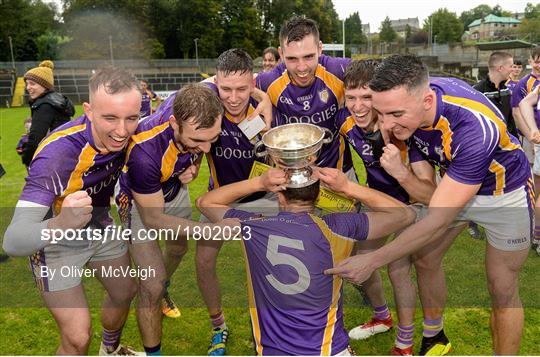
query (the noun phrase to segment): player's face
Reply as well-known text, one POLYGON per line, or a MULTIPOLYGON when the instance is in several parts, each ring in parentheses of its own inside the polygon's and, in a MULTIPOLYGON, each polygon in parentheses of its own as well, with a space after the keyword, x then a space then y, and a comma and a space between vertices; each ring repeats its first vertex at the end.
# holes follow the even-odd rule
POLYGON ((27 133, 29 132, 31 127, 31 123, 26 123, 24 124, 25 130, 26 134, 27 133))
POLYGON ((372 92, 366 85, 365 87, 349 89, 349 88, 345 89, 345 104, 347 108, 351 113, 357 126, 365 130, 372 129, 373 124, 374 124, 372 112, 372 92))
POLYGON ((97 91, 91 94, 90 103, 83 103, 83 108, 92 125, 92 134, 95 144, 99 149, 114 152, 123 150, 127 145, 131 136, 135 133, 137 127, 140 114, 141 98, 140 92, 135 88, 122 92, 114 94, 107 94, 101 85, 97 91))
POLYGON ((273 54, 271 53, 267 52, 269 53, 264 54, 263 59, 263 71, 269 71, 273 69, 277 64, 277 61, 273 54))
POLYGON ((507 60, 500 65, 499 70, 500 73, 503 78, 508 78, 513 71, 513 60, 512 58, 508 58, 507 60))
POLYGON ((198 129, 196 128, 200 125, 192 120, 189 120, 183 123, 181 129, 176 121, 175 117, 171 115, 169 121, 174 131, 176 142, 180 147, 181 150, 186 151, 193 154, 202 152, 207 153, 210 151, 211 144, 217 140, 221 132, 221 115, 216 119, 215 124, 210 128, 198 129))
POLYGON ((530 64, 532 68, 532 72, 537 75, 540 75, 540 56, 534 58, 530 57, 529 60, 529 64, 530 64))
POLYGON ((146 82, 142 81, 140 83, 141 90, 144 92, 147 90, 148 86, 148 84, 146 82))
POLYGON ((46 88, 30 79, 26 79, 26 89, 31 99, 34 100, 44 93, 46 90, 46 88))
POLYGON ((285 44, 279 48, 280 56, 284 62, 292 82, 297 86, 302 87, 307 87, 312 84, 315 78, 315 72, 318 65, 318 61, 319 57, 322 53, 322 42, 316 40, 312 34, 305 36, 301 41, 293 41, 285 44))
POLYGON ((515 63, 512 67, 512 75, 516 78, 518 78, 520 75, 522 71, 522 65, 515 65, 515 63))
POLYGON ((408 93, 404 87, 400 86, 384 92, 372 92, 372 101, 373 109, 378 113, 378 117, 382 124, 382 129, 392 133, 398 140, 406 140, 420 127, 426 125, 423 122, 426 112, 430 107, 431 102, 426 103, 425 95, 414 95, 414 93, 408 93))
POLYGON ((215 82, 219 92, 220 99, 227 113, 234 117, 237 117, 245 115, 249 104, 249 99, 254 89, 254 81, 252 72, 246 72, 242 74, 237 72, 226 75, 219 71, 216 76, 215 82))

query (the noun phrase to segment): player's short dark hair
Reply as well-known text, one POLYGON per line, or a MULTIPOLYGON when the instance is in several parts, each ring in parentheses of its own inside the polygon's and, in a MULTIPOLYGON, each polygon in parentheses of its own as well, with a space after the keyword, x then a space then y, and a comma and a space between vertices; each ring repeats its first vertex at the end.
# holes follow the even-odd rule
POLYGON ((278 50, 274 47, 267 47, 263 52, 263 57, 268 53, 272 54, 273 58, 274 56, 275 61, 278 61, 280 57, 279 54, 278 50))
POLYGON ((515 65, 521 66, 523 65, 523 61, 519 59, 515 59, 515 57, 513 63, 515 65))
POLYGON ((491 53, 491 54, 488 60, 488 68, 490 69, 494 69, 505 61, 509 59, 512 59, 512 55, 507 52, 498 51, 491 53))
POLYGON ((368 86, 369 82, 373 77, 376 67, 380 64, 380 60, 368 59, 362 60, 355 60, 350 63, 346 69, 344 76, 343 82, 346 89, 353 89, 362 88, 368 86))
POLYGON ((314 203, 319 195, 320 187, 320 182, 319 180, 305 187, 298 188, 294 188, 288 187, 282 192, 287 202, 305 202, 314 203))
POLYGON ((420 58, 414 55, 398 55, 386 57, 377 68, 372 79, 369 84, 370 89, 377 92, 387 91, 400 86, 405 86, 408 92, 410 92, 428 83, 429 77, 427 66, 422 62, 420 58))
POLYGON ((285 22, 282 27, 280 31, 279 37, 280 45, 282 46, 291 42, 297 41, 301 41, 305 37, 312 34, 317 44, 319 41, 319 33, 316 22, 314 20, 300 16, 294 16, 285 22))
POLYGON ((532 48, 530 54, 531 59, 535 60, 536 59, 540 57, 540 46, 535 46, 537 47, 532 48))
POLYGON ((134 89, 141 90, 140 85, 140 81, 130 72, 122 68, 108 66, 99 69, 92 75, 89 81, 89 86, 90 94, 95 93, 102 86, 107 94, 114 94, 124 92, 134 89))
POLYGON ((241 74, 248 72, 253 72, 253 61, 249 54, 242 49, 238 48, 234 48, 225 51, 218 57, 216 66, 217 72, 221 72, 226 76, 238 72, 241 74))
POLYGON ((193 83, 185 86, 178 91, 174 100, 173 107, 173 113, 179 126, 182 127, 183 122, 191 121, 199 125, 195 129, 205 129, 213 127, 218 119, 223 115, 223 107, 217 94, 207 85, 200 83, 193 83))

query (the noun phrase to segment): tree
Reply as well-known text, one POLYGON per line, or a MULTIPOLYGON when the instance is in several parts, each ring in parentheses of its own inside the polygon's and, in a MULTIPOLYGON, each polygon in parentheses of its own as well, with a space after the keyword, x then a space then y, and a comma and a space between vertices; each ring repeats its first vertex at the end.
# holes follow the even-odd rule
POLYGON ((232 48, 238 47, 244 49, 254 58, 260 56, 263 48, 267 45, 267 33, 263 30, 261 17, 256 8, 253 0, 224 0, 224 4, 223 11, 221 15, 222 27, 224 31, 223 40, 221 44, 220 52, 232 48))
POLYGON ((412 35, 411 39, 411 43, 416 44, 427 44, 429 35, 428 34, 427 32, 423 30, 419 30, 412 35))
POLYGON ((379 35, 380 41, 388 43, 394 42, 398 37, 397 33, 395 31, 391 26, 391 23, 389 17, 387 16, 383 22, 382 22, 379 35))
POLYGON ((463 24, 464 28, 467 29, 468 27, 474 20, 483 18, 490 14, 493 10, 492 9, 489 5, 483 4, 477 6, 473 9, 462 12, 460 16, 460 19, 463 24))
POLYGON ((433 13, 425 20, 423 30, 429 33, 430 28, 430 24, 432 24, 432 35, 434 39, 436 35, 436 43, 444 43, 459 42, 463 33, 463 23, 458 18, 456 14, 447 10, 446 8, 442 8, 433 13))
POLYGON ((11 61, 10 45, 8 36, 12 37, 14 56, 16 61, 24 61, 39 60, 43 58, 37 58, 38 52, 38 40, 39 36, 53 30, 56 23, 55 17, 55 7, 51 4, 46 4, 39 0, 1 0, 0 5, 0 61, 11 61))
POLYGON ((534 5, 531 3, 527 3, 525 10, 525 19, 530 19, 539 18, 540 16, 540 3, 534 5))
POLYGON ((349 16, 345 21, 345 40, 346 44, 351 45, 361 45, 367 41, 366 37, 362 31, 362 24, 358 12, 355 12, 349 16))
POLYGON ((406 24, 405 31, 405 40, 404 38, 405 43, 409 43, 413 34, 412 35, 412 30, 409 24, 406 24))

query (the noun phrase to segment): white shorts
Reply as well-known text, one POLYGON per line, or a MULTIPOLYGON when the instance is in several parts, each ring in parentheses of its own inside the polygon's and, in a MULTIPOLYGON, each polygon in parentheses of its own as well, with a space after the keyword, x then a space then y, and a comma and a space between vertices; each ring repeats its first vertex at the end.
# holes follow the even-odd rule
POLYGON ((35 282, 40 291, 49 292, 66 290, 81 284, 81 276, 80 272, 89 272, 90 276, 97 276, 101 273, 85 268, 87 263, 92 262, 112 260, 120 257, 127 253, 127 248, 125 242, 121 240, 108 240, 104 241, 100 240, 86 241, 66 241, 62 240, 55 244, 50 244, 30 257, 30 264, 35 282))
POLYGON ((494 248, 505 251, 517 251, 529 248, 531 241, 534 224, 534 194, 531 187, 524 186, 511 192, 496 196, 490 196, 478 195, 474 196, 458 215, 455 221, 473 221, 485 229, 487 240, 494 248))
POLYGON ((533 170, 533 174, 537 176, 540 176, 540 145, 536 144, 534 146, 534 157, 533 170))
POLYGON ((532 144, 528 141, 526 137, 520 135, 520 140, 522 144, 522 148, 525 153, 530 164, 534 163, 535 151, 532 144))
MULTIPOLYGON (((183 185, 174 199, 164 204, 164 213, 168 215, 174 216, 191 220, 192 210, 188 187, 187 185, 183 185)), ((148 239, 143 239, 148 235, 140 231, 146 229, 141 218, 136 205, 133 204, 131 212, 130 228, 132 229, 131 243, 145 243, 155 241, 148 239)), ((158 209, 157 207, 152 209, 158 209)))

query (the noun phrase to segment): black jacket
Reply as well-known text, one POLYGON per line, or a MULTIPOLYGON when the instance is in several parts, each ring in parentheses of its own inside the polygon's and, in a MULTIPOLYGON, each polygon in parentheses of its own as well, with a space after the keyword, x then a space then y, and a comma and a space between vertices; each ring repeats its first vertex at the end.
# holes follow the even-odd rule
POLYGON ((48 132, 52 131, 61 125, 69 121, 75 112, 74 106, 68 98, 57 92, 49 90, 35 100, 30 102, 32 121, 31 127, 28 136, 28 141, 22 155, 22 162, 27 166, 29 166, 35 152, 42 139, 46 136, 48 132))
POLYGON ((490 79, 488 76, 473 86, 474 88, 482 93, 500 110, 503 115, 510 133, 517 137, 517 131, 512 112, 511 99, 512 93, 510 89, 506 87, 504 80, 499 84, 499 88, 496 88, 494 83, 490 79))

